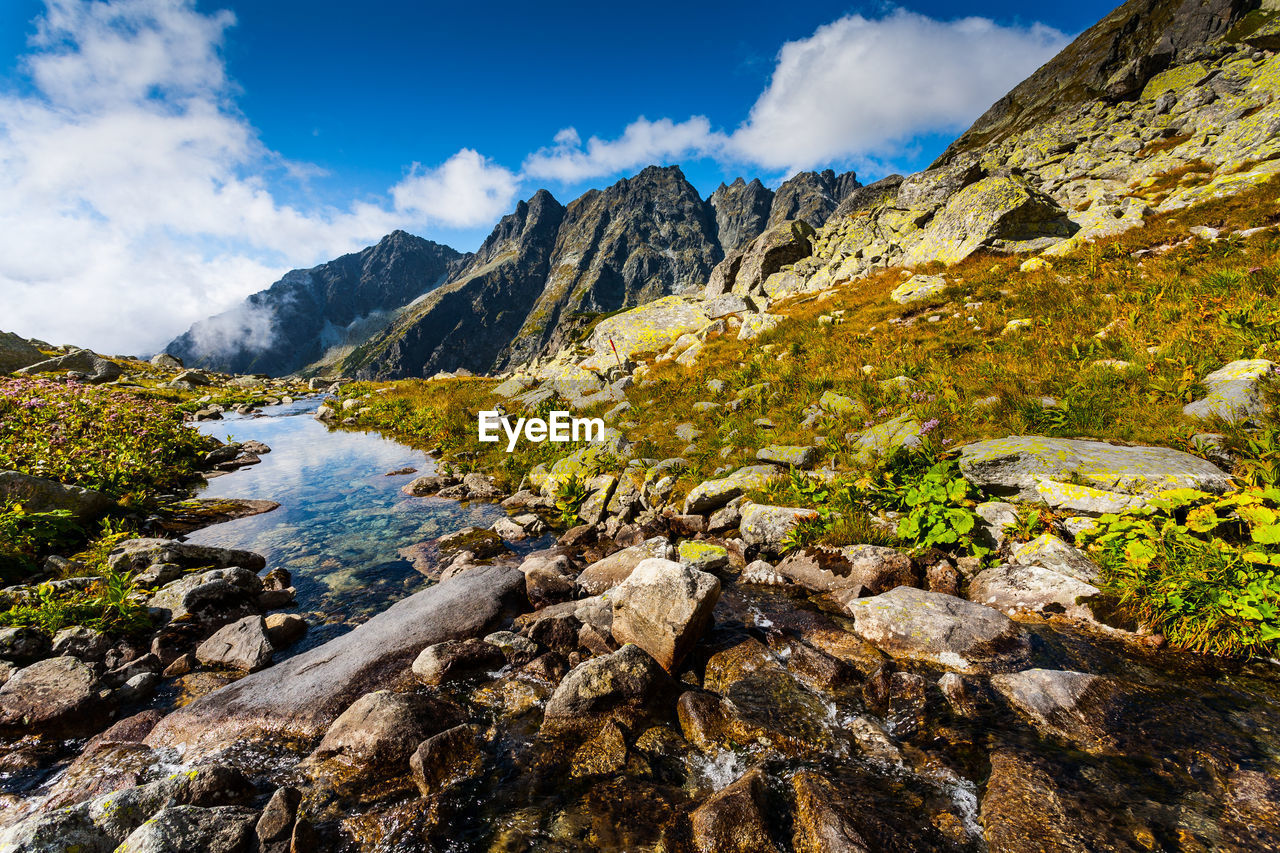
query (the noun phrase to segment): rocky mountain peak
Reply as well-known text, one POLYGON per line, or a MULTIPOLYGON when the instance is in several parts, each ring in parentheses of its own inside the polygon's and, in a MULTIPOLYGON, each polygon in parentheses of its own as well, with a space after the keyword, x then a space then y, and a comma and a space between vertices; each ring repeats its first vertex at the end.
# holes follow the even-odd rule
POLYGON ((733 183, 727 186, 722 182, 709 198, 708 202, 714 210, 718 235, 722 250, 727 254, 737 250, 760 234, 767 225, 775 194, 755 178, 749 184, 740 176, 733 183))

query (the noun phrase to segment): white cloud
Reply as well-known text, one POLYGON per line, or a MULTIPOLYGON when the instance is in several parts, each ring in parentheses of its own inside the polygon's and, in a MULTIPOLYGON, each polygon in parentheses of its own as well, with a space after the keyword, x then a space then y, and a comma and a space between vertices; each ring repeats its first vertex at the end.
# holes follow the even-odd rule
POLYGON ((677 124, 669 119, 650 121, 641 117, 626 127, 620 138, 606 141, 594 136, 583 146, 575 128, 565 128, 554 136, 554 145, 531 154, 524 162, 524 174, 530 178, 555 180, 567 183, 615 174, 652 164, 692 157, 696 158, 713 154, 724 144, 723 136, 711 130, 709 119, 702 116, 695 116, 677 124))
POLYGON ((396 210, 422 215, 453 226, 471 226, 489 224, 508 212, 519 187, 518 178, 510 171, 493 163, 473 149, 462 149, 438 168, 424 170, 415 162, 408 176, 392 189, 396 210))
POLYGON ((414 169, 381 204, 359 202, 342 209, 301 209, 279 202, 271 189, 273 181, 305 179, 318 173, 313 165, 289 162, 263 146, 254 127, 237 110, 220 51, 227 28, 235 22, 231 13, 200 14, 193 0, 49 0, 25 64, 34 93, 0 95, 0 328, 59 342, 72 342, 114 352, 157 348, 195 320, 209 316, 273 281, 287 268, 330 258, 374 241, 397 227, 486 224, 511 205, 517 189, 513 175, 465 149, 437 169, 414 169))
POLYGON ((1059 51, 1070 38, 1045 25, 1004 26, 977 16, 944 22, 899 8, 878 19, 853 14, 819 28, 812 36, 782 46, 770 82, 740 126, 730 134, 712 129, 709 119, 698 115, 684 122, 639 118, 613 141, 592 136, 584 147, 574 127, 559 131, 552 146, 540 150, 525 160, 526 176, 570 182, 616 174, 651 163, 707 156, 785 173, 843 162, 882 165, 905 152, 914 136, 963 130, 1006 92, 1059 51))
POLYGON ((751 110, 749 118, 732 136, 728 153, 767 168, 804 168, 855 157, 892 156, 914 135, 962 130, 1010 89, 1063 48, 1069 37, 1045 25, 1002 26, 987 19, 974 17, 941 22, 900 8, 879 20, 853 14, 819 28, 811 37, 783 45, 770 83, 751 110))

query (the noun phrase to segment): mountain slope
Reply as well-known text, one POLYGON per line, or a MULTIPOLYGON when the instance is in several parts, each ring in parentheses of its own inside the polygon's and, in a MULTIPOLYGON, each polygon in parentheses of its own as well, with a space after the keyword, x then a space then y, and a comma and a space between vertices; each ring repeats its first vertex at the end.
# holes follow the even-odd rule
POLYGON ((547 190, 540 190, 527 202, 520 202, 513 213, 505 216, 459 276, 407 308, 395 322, 357 348, 343 363, 343 373, 431 376, 438 371, 464 368, 477 372, 486 370, 495 362, 526 319, 542 289, 565 209, 547 190))
POLYGON ((366 328, 379 326, 390 313, 452 277, 471 257, 449 247, 398 230, 366 249, 306 270, 293 270, 266 290, 249 296, 241 305, 197 323, 167 346, 165 351, 184 360, 185 364, 225 372, 285 375, 321 358, 328 348, 367 334, 366 328))

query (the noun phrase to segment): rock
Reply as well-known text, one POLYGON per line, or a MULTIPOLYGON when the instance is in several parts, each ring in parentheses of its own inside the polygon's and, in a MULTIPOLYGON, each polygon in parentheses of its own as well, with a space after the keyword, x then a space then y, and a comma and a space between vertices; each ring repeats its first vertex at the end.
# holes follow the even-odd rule
POLYGON ((331 725, 309 760, 313 761, 340 756, 350 765, 365 771, 403 767, 417 746, 428 736, 455 724, 459 712, 445 701, 424 695, 395 693, 382 690, 363 695, 349 706, 331 725))
POLYGON ((447 486, 455 485, 457 481, 452 477, 448 477, 437 474, 429 474, 424 477, 416 477, 400 487, 400 491, 418 498, 434 494, 447 486))
POLYGON ((171 853, 178 850, 205 853, 240 853, 248 849, 257 815, 253 810, 241 807, 226 807, 204 808, 186 805, 176 805, 163 808, 135 830, 123 841, 118 849, 136 853, 171 853))
POLYGON ((918 447, 921 442, 922 427, 918 420, 908 411, 882 423, 873 426, 863 431, 853 443, 852 450, 854 456, 861 464, 868 465, 891 454, 896 449, 902 447, 918 447))
POLYGON ((672 561, 652 558, 639 563, 626 580, 609 593, 613 611, 612 634, 619 643, 633 643, 643 649, 668 672, 675 672, 679 664, 710 625, 714 608, 720 594, 720 582, 715 576, 672 561))
POLYGON ((510 631, 498 631, 483 637, 484 642, 494 646, 502 652, 511 665, 521 665, 535 658, 538 653, 538 645, 525 637, 510 631))
POLYGON ((223 569, 215 569, 188 576, 168 584, 150 596, 147 603, 154 618, 171 622, 207 619, 219 623, 255 614, 258 609, 256 602, 261 592, 261 579, 251 571, 237 567, 223 569))
POLYGON ((112 509, 117 504, 111 498, 99 492, 72 485, 65 485, 54 480, 33 476, 10 470, 0 470, 0 500, 19 502, 30 512, 47 512, 65 510, 82 522, 92 521, 112 509))
POLYGON ((902 262, 905 267, 914 267, 938 260, 949 266, 959 262, 980 248, 991 248, 1001 251, 1037 251, 1072 235, 1077 229, 1057 202, 1031 186, 1024 178, 989 176, 968 185, 952 196, 923 230, 918 241, 907 252, 902 262))
POLYGON ((184 366, 182 360, 175 356, 163 352, 152 356, 149 362, 152 366, 170 370, 181 370, 184 366))
POLYGON ((890 295, 891 300, 899 304, 905 305, 928 300, 943 293, 948 286, 946 280, 941 276, 913 275, 893 290, 890 295))
POLYGON ((652 716, 666 707, 666 697, 673 685, 669 676, 651 656, 637 645, 629 644, 615 652, 588 660, 574 668, 563 678, 548 702, 544 712, 543 729, 553 731, 569 728, 601 726, 608 718, 625 722, 652 716))
MULTIPOLYGON (((212 807, 246 804, 255 795, 252 787, 240 772, 220 765, 206 765, 166 776, 156 781, 106 794, 85 802, 40 813, 7 827, 0 835, 0 849, 60 853, 70 850, 110 852, 114 850, 137 828, 163 808, 186 805, 212 807)), ((175 849, 187 850, 193 848, 181 846, 175 849)))
POLYGON ((29 626, 17 626, 0 629, 0 659, 19 665, 31 664, 50 655, 51 643, 48 634, 40 628, 29 626))
POLYGON ((84 374, 83 381, 93 384, 100 384, 117 380, 123 373, 123 369, 116 363, 103 358, 88 350, 80 349, 64 355, 37 362, 13 371, 14 375, 25 376, 48 372, 73 371, 84 374))
POLYGON ((0 688, 0 726, 21 726, 35 729, 86 730, 96 727, 96 720, 88 718, 98 703, 98 681, 89 665, 73 657, 65 656, 41 660, 19 670, 0 688))
POLYGON ((865 414, 865 406, 859 401, 853 398, 841 395, 831 391, 825 391, 818 404, 823 411, 837 415, 858 415, 865 414))
POLYGON ((1203 399, 1188 404, 1182 409, 1187 416, 1200 419, 1219 418, 1230 423, 1255 417, 1263 412, 1262 389, 1273 379, 1280 367, 1266 359, 1234 360, 1221 368, 1206 375, 1202 381, 1208 392, 1203 399))
POLYGON ((352 701, 405 670, 424 647, 447 640, 482 635, 508 603, 523 595, 523 575, 516 568, 504 566, 479 566, 404 599, 347 634, 246 677, 169 714, 147 738, 153 746, 185 745, 189 759, 236 738, 249 738, 262 733, 306 738, 319 735, 352 701))
POLYGON ((598 595, 624 581, 641 562, 649 558, 675 559, 677 555, 676 549, 663 537, 654 537, 639 545, 629 547, 616 552, 590 565, 578 575, 577 584, 589 595, 598 595))
POLYGON ((745 341, 752 341, 775 328, 781 323, 783 318, 778 314, 761 313, 744 315, 736 340, 745 341))
POLYGON ((1099 568, 1085 552, 1070 545, 1055 535, 1046 533, 1039 536, 1029 542, 1020 544, 1012 548, 1011 561, 1022 564, 1040 566, 1087 583, 1096 582, 1099 576, 1099 568))
POLYGON ((590 492, 579 508, 578 519, 587 524, 595 524, 601 521, 606 512, 606 508, 618 483, 618 478, 608 474, 595 477, 590 480, 586 484, 590 492))
POLYGON ((694 848, 702 853, 756 853, 776 849, 768 833, 768 822, 764 813, 765 779, 763 771, 757 767, 750 770, 734 782, 714 794, 690 814, 690 818, 694 848))
POLYGON ((113 571, 124 573, 133 573, 142 571, 154 564, 173 563, 189 569, 210 567, 221 568, 239 567, 255 572, 265 569, 265 560, 261 555, 246 551, 183 543, 167 539, 147 538, 126 540, 116 545, 109 553, 107 562, 113 571))
POLYGON ((781 470, 774 465, 755 465, 744 467, 725 477, 703 482, 690 491, 684 506, 684 513, 704 513, 718 508, 749 491, 762 488, 775 479, 781 477, 781 470))
POLYGON ((443 731, 422 742, 410 757, 410 770, 414 781, 423 797, 429 797, 475 777, 482 771, 484 764, 484 755, 481 748, 483 741, 483 731, 479 726, 463 724, 443 731))
POLYGON ((963 673, 999 672, 1014 669, 1025 664, 1029 656, 1030 642, 1025 632, 1006 616, 990 607, 950 596, 906 587, 900 587, 880 595, 849 602, 846 608, 855 620, 854 633, 892 657, 925 662, 963 673))
POLYGON ((478 639, 445 641, 425 648, 412 663, 412 672, 422 684, 433 686, 461 678, 478 671, 500 668, 505 662, 505 657, 497 647, 478 639))
POLYGON ((789 580, 776 570, 774 566, 766 561, 757 559, 746 565, 743 569, 739 579, 740 584, 769 585, 783 585, 789 580))
POLYGON ((789 580, 815 592, 831 594, 837 601, 843 602, 867 595, 876 595, 904 585, 914 586, 920 581, 910 558, 892 548, 868 545, 856 545, 837 549, 810 547, 792 553, 777 566, 777 573, 789 580))
POLYGON ((730 293, 726 293, 720 296, 707 300, 702 307, 705 314, 712 320, 734 314, 739 314, 757 311, 756 306, 752 301, 742 296, 730 293))
POLYGON ((781 507, 749 503, 743 506, 739 527, 743 541, 748 545, 769 553, 779 553, 787 537, 802 520, 819 518, 815 510, 787 507, 781 507))
POLYGON ((284 786, 275 791, 255 824, 255 834, 263 853, 289 853, 289 845, 302 799, 301 793, 294 787, 284 786))
POLYGON ((275 648, 268 637, 266 623, 262 616, 247 616, 223 627, 198 646, 195 653, 198 661, 205 666, 240 670, 249 673, 255 672, 270 665, 275 648))
POLYGON ((438 538, 436 542, 442 562, 463 551, 471 551, 476 559, 484 559, 508 552, 508 550, 500 535, 491 530, 469 526, 438 538))
POLYGON ((764 284, 766 279, 786 266, 809 256, 813 250, 812 240, 815 230, 803 220, 779 223, 758 236, 739 253, 730 254, 713 272, 704 295, 708 300, 728 291, 738 296, 765 295, 764 284))
POLYGON ((810 469, 818 462, 819 453, 818 448, 811 446, 793 446, 769 445, 759 450, 755 456, 758 460, 783 466, 801 469, 810 469))
POLYGON ((978 525, 976 532, 981 543, 997 550, 1006 540, 1006 528, 1017 524, 1020 520, 1017 507, 1013 504, 1000 501, 990 501, 976 505, 974 511, 982 520, 978 525))
POLYGON ((666 296, 600 321, 595 327, 585 345, 593 354, 581 364, 587 369, 606 370, 617 365, 618 358, 628 360, 643 353, 654 353, 664 351, 685 334, 697 334, 713 322, 705 313, 704 306, 683 296, 666 296))
POLYGON ((680 563, 692 569, 703 572, 710 572, 721 571, 729 567, 730 561, 728 550, 721 546, 705 542, 691 540, 681 541, 677 549, 678 558, 680 563))
MULTIPOLYGON (((1113 499, 1129 500, 1140 506, 1160 491, 1185 487, 1219 494, 1232 487, 1229 476, 1210 462, 1187 453, 1162 447, 1123 447, 1095 441, 1027 436, 1016 436, 967 444, 960 449, 960 468, 967 480, 984 491, 1085 513, 1092 507, 1111 507, 1113 499)), ((1098 512, 1118 511, 1112 508, 1100 508, 1098 512)))
POLYGON ((300 639, 306 632, 308 626, 305 618, 296 614, 288 614, 276 613, 265 616, 265 628, 267 636, 272 646, 278 650, 286 648, 300 639))
POLYGON ((467 473, 463 478, 462 483, 467 489, 470 499, 489 500, 502 497, 502 492, 494 484, 492 478, 477 472, 467 473))
POLYGON ((1112 725, 1125 723, 1115 718, 1117 690, 1110 679, 1080 672, 1037 668, 1016 673, 992 675, 990 684, 1020 714, 1039 730, 1066 740, 1088 751, 1107 751, 1115 748, 1115 741, 1109 730, 1112 725))
POLYGON ((871 849, 840 808, 842 798, 826 778, 810 770, 800 770, 794 774, 791 781, 795 800, 795 814, 792 844, 796 853, 870 853, 871 849))
POLYGON ((38 349, 25 339, 13 333, 0 331, 0 374, 13 372, 45 360, 46 356, 38 349))

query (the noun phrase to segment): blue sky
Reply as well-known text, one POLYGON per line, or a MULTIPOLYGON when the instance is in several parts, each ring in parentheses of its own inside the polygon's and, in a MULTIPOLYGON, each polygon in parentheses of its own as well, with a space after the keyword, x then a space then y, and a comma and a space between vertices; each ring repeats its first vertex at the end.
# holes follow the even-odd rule
POLYGON ((739 174, 775 184, 798 168, 856 168, 864 180, 923 167, 988 105, 1112 7, 1109 1, 1034 7, 1006 2, 879 4, 829 3, 469 3, 133 0, 5 0, 0 5, 0 199, 0 233, 11 223, 10 247, 0 237, 0 302, 14 307, 0 328, 112 349, 155 347, 196 320, 266 285, 288 267, 307 266, 366 244, 396 226, 470 251, 515 201, 546 185, 562 202, 656 162, 678 162, 703 194, 739 174))

